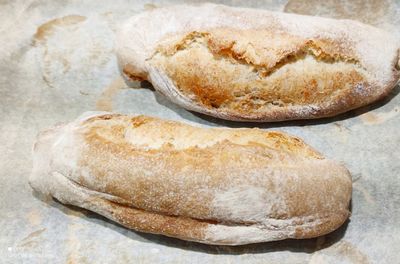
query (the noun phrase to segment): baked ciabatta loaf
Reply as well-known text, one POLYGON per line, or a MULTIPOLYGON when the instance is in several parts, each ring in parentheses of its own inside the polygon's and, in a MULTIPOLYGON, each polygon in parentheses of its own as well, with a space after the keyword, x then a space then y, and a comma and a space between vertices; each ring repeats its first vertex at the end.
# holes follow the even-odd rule
POLYGON ((236 245, 293 238, 309 238, 319 236, 335 230, 348 218, 352 186, 351 178, 347 169, 338 163, 325 158, 298 138, 277 132, 268 132, 257 129, 239 129, 201 128, 181 123, 143 116, 130 116, 106 113, 90 113, 71 123, 55 127, 41 133, 34 147, 34 166, 30 181, 31 186, 39 192, 53 196, 62 203, 75 205, 98 213, 131 229, 210 244, 236 245))
POLYGON ((308 119, 332 116, 370 103, 387 95, 399 79, 399 42, 390 34, 374 27, 350 20, 338 20, 242 8, 236 8, 212 4, 205 4, 197 6, 185 5, 154 9, 130 18, 120 29, 117 38, 117 52, 123 75, 130 80, 149 80, 155 88, 175 103, 187 109, 224 119, 240 121, 277 121, 297 119, 308 119))

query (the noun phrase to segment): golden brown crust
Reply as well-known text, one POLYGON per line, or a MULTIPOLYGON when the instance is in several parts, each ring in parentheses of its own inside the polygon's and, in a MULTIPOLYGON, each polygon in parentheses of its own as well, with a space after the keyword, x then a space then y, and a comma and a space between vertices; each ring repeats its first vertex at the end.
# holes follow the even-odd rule
POLYGON ((358 63, 357 55, 352 49, 351 40, 319 38, 303 38, 280 30, 262 29, 237 29, 226 27, 214 28, 203 31, 194 31, 187 33, 176 33, 171 36, 167 36, 160 42, 155 51, 171 56, 181 50, 187 49, 194 42, 199 42, 198 40, 204 39, 204 43, 214 56, 218 55, 232 59, 232 62, 240 61, 247 64, 262 67, 262 76, 266 76, 273 71, 287 63, 300 58, 306 53, 311 54, 319 60, 326 62, 344 61, 358 63))
POLYGON ((198 103, 204 108, 211 110, 221 111, 233 116, 238 116, 251 120, 256 120, 273 108, 286 108, 291 105, 302 106, 314 105, 319 110, 337 100, 348 99, 345 107, 353 108, 358 106, 364 102, 350 96, 355 87, 359 86, 365 89, 371 85, 368 81, 365 70, 359 66, 357 58, 352 54, 351 50, 342 48, 338 41, 322 39, 304 39, 280 32, 273 32, 266 30, 236 30, 223 28, 210 30, 206 32, 192 32, 184 36, 177 42, 162 44, 158 47, 156 55, 150 60, 153 66, 161 68, 174 83, 179 91, 185 96, 198 103))
MULTIPOLYGON (((105 192, 132 202, 132 206, 150 211, 201 219, 208 219, 213 220, 211 200, 199 199, 198 194, 190 192, 194 188, 211 188, 224 185, 228 172, 233 169, 231 163, 240 162, 242 170, 256 171, 268 165, 277 167, 286 165, 275 164, 280 160, 291 159, 323 159, 320 155, 306 145, 299 139, 277 132, 266 132, 244 129, 232 136, 217 142, 209 147, 201 148, 195 145, 182 149, 178 149, 167 141, 157 149, 147 149, 141 146, 132 145, 127 139, 128 129, 137 129, 141 126, 148 126, 141 134, 152 138, 162 135, 168 134, 168 131, 173 130, 172 135, 179 137, 185 129, 193 133, 197 132, 201 129, 170 121, 165 121, 155 118, 140 116, 131 118, 124 116, 114 116, 106 115, 89 119, 84 126, 84 135, 87 146, 82 152, 79 166, 88 168, 96 178, 94 182, 92 177, 89 182, 83 177, 77 180, 80 184, 97 191, 105 192), (155 168, 161 161, 163 165, 157 173, 169 172, 171 182, 169 187, 167 179, 160 181, 156 178, 152 181, 147 177, 139 175, 155 168), (179 178, 182 173, 187 170, 191 171, 201 170, 201 174, 213 176, 207 183, 200 179, 193 179, 189 178, 183 183, 184 179, 179 178), (99 183, 106 180, 115 171, 130 184, 126 185, 116 179, 112 181, 103 189, 99 189, 99 183), (242 137, 251 133, 254 141, 246 142, 246 145, 238 145, 231 142, 237 137, 242 137), (257 141, 256 134, 261 134, 263 142, 257 141), (136 171, 133 164, 138 164, 140 158, 140 169, 136 171), (113 167, 110 166, 109 160, 114 160, 113 167), (122 164, 131 164, 128 168, 122 164), (168 195, 169 191, 175 195, 168 195)), ((299 204, 293 204, 293 213, 283 217, 299 216, 298 206, 305 202, 298 197, 299 204)), ((210 133, 207 138, 210 140, 221 132, 217 130, 210 133)), ((282 217, 278 214, 270 216, 276 218, 282 217)), ((206 133, 206 129, 200 133, 206 133)))
POLYGON ((31 182, 34 188, 51 194, 62 202, 77 205, 99 213, 130 228, 141 231, 162 234, 179 238, 213 244, 243 244, 291 238, 307 238, 331 232, 342 224, 349 215, 348 206, 351 195, 351 180, 348 170, 341 165, 325 158, 298 138, 277 132, 267 132, 256 129, 232 129, 200 128, 176 122, 141 116, 129 116, 114 114, 100 114, 92 117, 81 118, 74 122, 43 134, 35 148, 36 156, 31 182))
MULTIPOLYGON (((225 245, 239 245, 244 243, 227 240, 214 242, 208 241, 206 237, 207 229, 210 225, 217 227, 225 224, 218 222, 166 215, 158 213, 154 213, 115 203, 103 199, 101 200, 91 200, 98 207, 102 207, 102 209, 107 211, 108 217, 122 225, 128 228, 148 233, 159 234, 180 239, 205 243, 225 245), (102 202, 107 205, 101 206, 102 202)), ((327 234, 336 229, 344 223, 349 216, 349 212, 341 212, 334 215, 316 215, 315 218, 322 221, 309 228, 301 219, 295 223, 294 233, 292 238, 299 239, 313 238, 327 234)), ((103 211, 98 213, 106 214, 103 211)), ((261 241, 253 241, 256 242, 263 242, 261 241)))
POLYGON ((153 83, 154 87, 174 102, 190 110, 196 111, 222 118, 240 121, 275 121, 326 117, 338 114, 361 106, 381 98, 391 90, 399 78, 399 71, 395 68, 398 57, 398 47, 389 34, 374 28, 352 21, 340 21, 283 14, 213 5, 203 5, 198 7, 184 6, 178 8, 165 8, 163 16, 165 20, 171 15, 178 22, 159 26, 160 31, 153 32, 155 25, 159 22, 143 23, 146 32, 144 51, 139 54, 140 47, 131 47, 135 54, 123 49, 133 40, 127 37, 132 28, 140 27, 145 18, 146 13, 127 22, 120 35, 120 63, 125 66, 124 73, 136 77, 139 69, 149 73, 146 78, 153 83), (198 23, 189 19, 189 14, 196 11, 202 14, 203 21, 198 23), (129 70, 127 65, 134 61, 138 66, 134 71, 129 70))
MULTIPOLYGON (((236 226, 226 226, 226 224, 215 221, 195 219, 168 215, 150 212, 110 201, 105 199, 96 197, 88 199, 83 206, 80 204, 74 204, 98 213, 128 228, 143 232, 155 234, 160 234, 185 240, 210 244, 229 245, 236 245, 247 244, 247 242, 242 242, 229 239, 214 240, 207 236, 207 229, 211 226, 218 228, 225 227, 230 227, 234 228, 236 226)), ((296 220, 292 238, 301 239, 312 238, 326 234, 336 229, 343 224, 345 220, 349 217, 349 212, 338 212, 337 214, 329 215, 320 214, 313 216, 320 221, 310 226, 305 222, 301 220, 296 220)), ((258 240, 250 241, 250 243, 269 241, 264 238, 264 240, 256 241, 258 240)), ((273 240, 285 239, 283 235, 273 240)), ((268 233, 268 230, 263 231, 268 233)))
MULTIPOLYGON (((256 224, 256 220, 241 220, 237 222, 215 215, 212 196, 200 194, 192 191, 197 190, 207 193, 209 189, 220 188, 224 189, 226 185, 226 178, 237 169, 235 164, 240 162, 240 169, 249 173, 258 171, 267 166, 292 171, 286 160, 293 159, 322 160, 321 156, 304 144, 301 140, 276 132, 265 132, 245 129, 231 133, 224 138, 207 147, 200 147, 194 142, 181 148, 173 136, 184 137, 186 131, 190 134, 198 133, 207 134, 207 130, 203 130, 174 122, 141 116, 132 118, 124 116, 111 116, 107 115, 92 118, 85 122, 83 131, 88 148, 83 149, 79 166, 88 168, 96 178, 88 180, 83 177, 79 179, 79 183, 93 190, 105 192, 129 201, 131 207, 138 208, 150 212, 201 220, 230 222, 234 224, 256 224), (161 146, 152 141, 142 146, 133 144, 129 140, 130 129, 136 130, 143 129, 134 136, 154 138, 164 137, 165 141, 161 146), (250 134, 253 140, 242 145, 229 141, 246 136, 250 134), (200 175, 196 178, 185 176, 186 173, 195 174, 200 170, 202 175, 208 175, 209 179, 205 181, 200 175), (161 182, 159 178, 152 178, 147 175, 139 176, 149 171, 164 178, 161 182), (115 172, 121 174, 112 181, 108 180, 115 172), (104 188, 99 188, 101 182, 108 182, 104 188), (157 169, 159 163, 163 166, 157 169), (114 160, 111 167, 110 160, 114 160), (154 148, 149 145, 154 143, 154 148)), ((305 215, 317 208, 318 213, 324 214, 323 205, 311 204, 307 207, 308 202, 315 194, 315 201, 320 194, 299 189, 293 192, 288 189, 288 193, 291 197, 290 201, 286 199, 286 211, 282 212, 277 208, 271 211, 269 217, 277 219, 288 219, 305 215)), ((318 186, 329 183, 330 179, 313 179, 314 183, 308 182, 303 184, 318 186)), ((224 132, 216 130, 208 133, 208 141, 224 132)), ((271 188, 270 183, 260 181, 259 185, 265 188, 271 188)), ((148 142, 143 138, 139 138, 144 143, 148 142)), ((303 224, 300 219, 298 225, 303 224)), ((290 182, 286 183, 291 186, 290 182)))
POLYGON ((205 235, 205 231, 209 223, 206 221, 200 221, 195 219, 180 217, 165 215, 157 213, 154 213, 107 201, 111 208, 110 212, 117 222, 127 227, 132 229, 155 234, 161 234, 172 237, 178 237, 182 239, 194 241, 200 241, 204 239, 205 235))

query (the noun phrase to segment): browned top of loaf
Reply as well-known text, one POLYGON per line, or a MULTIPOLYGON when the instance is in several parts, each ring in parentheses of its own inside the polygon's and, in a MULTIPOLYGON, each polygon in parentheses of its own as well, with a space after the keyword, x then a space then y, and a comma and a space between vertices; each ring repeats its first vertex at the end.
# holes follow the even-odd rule
MULTIPOLYGON (((263 115, 268 109, 293 105, 319 105, 335 102, 337 98, 345 98, 353 93, 354 87, 358 85, 366 89, 370 84, 365 71, 359 64, 356 56, 349 45, 343 41, 324 39, 308 39, 277 31, 265 30, 242 30, 226 28, 222 28, 199 32, 192 32, 184 35, 176 42, 176 36, 166 39, 157 49, 158 53, 151 60, 154 65, 160 66, 175 83, 180 92, 197 102, 206 108, 224 111, 232 115, 257 119, 259 115, 263 115)), ((350 104, 358 105, 360 102, 355 98, 349 97, 350 104)))
POLYGON ((72 123, 56 126, 40 134, 34 148, 34 167, 29 181, 33 188, 46 194, 50 194, 61 202, 86 208, 136 230, 155 233, 214 244, 228 244, 233 245, 278 240, 288 238, 306 238, 321 235, 334 230, 346 220, 349 214, 348 207, 351 195, 351 177, 345 167, 333 161, 326 159, 299 139, 282 133, 255 129, 214 129, 198 128, 180 123, 142 116, 128 116, 104 113, 86 113, 72 123))
POLYGON ((114 115, 103 115, 86 120, 79 132, 85 141, 79 160, 79 166, 86 169, 86 173, 73 180, 90 189, 114 195, 121 198, 120 203, 150 212, 210 221, 233 223, 259 223, 267 219, 291 219, 298 224, 313 219, 332 217, 337 214, 347 215, 347 204, 349 195, 348 184, 347 171, 337 164, 325 159, 301 140, 279 132, 266 132, 256 129, 210 129, 198 128, 175 122, 142 116, 134 117, 114 115), (272 208, 265 209, 266 204, 261 201, 262 210, 254 215, 241 214, 241 204, 231 204, 227 201, 218 202, 218 196, 232 189, 239 192, 243 189, 255 188, 270 196, 272 208), (332 206, 331 200, 341 205, 332 206))
POLYGON ((185 34, 181 33, 169 34, 172 36, 166 36, 159 44, 157 51, 169 56, 173 55, 179 51, 185 49, 198 39, 205 38, 205 43, 214 55, 219 55, 236 60, 262 68, 264 75, 281 66, 292 61, 305 53, 309 53, 318 59, 324 61, 333 62, 339 60, 357 62, 357 56, 352 49, 351 40, 341 39, 313 38, 305 38, 276 29, 239 29, 223 27, 224 28, 213 28, 198 32, 194 31, 185 34))
POLYGON ((119 35, 118 53, 123 72, 131 79, 148 79, 153 82, 154 86, 175 102, 189 109, 224 118, 236 120, 273 121, 330 116, 367 104, 384 96, 393 88, 399 77, 399 72, 395 69, 399 59, 397 41, 384 31, 357 22, 310 17, 259 10, 227 7, 218 5, 206 4, 198 6, 185 5, 156 10, 131 18, 122 29, 119 35), (171 88, 172 84, 161 84, 160 78, 153 78, 152 72, 156 70, 168 77, 175 87, 171 88), (202 14, 195 20, 191 19, 195 12, 202 14), (146 22, 149 15, 158 19, 146 22), (177 89, 178 95, 171 91, 177 89), (136 38, 131 37, 134 31, 136 38))

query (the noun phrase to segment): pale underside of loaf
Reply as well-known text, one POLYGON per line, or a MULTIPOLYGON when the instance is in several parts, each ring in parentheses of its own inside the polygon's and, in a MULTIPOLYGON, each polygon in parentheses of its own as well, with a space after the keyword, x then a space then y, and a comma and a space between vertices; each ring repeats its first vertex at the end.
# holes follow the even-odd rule
POLYGON ((283 120, 317 118, 335 115, 375 101, 387 95, 397 82, 399 77, 399 42, 388 33, 373 27, 349 20, 337 20, 241 8, 235 8, 211 4, 204 4, 197 6, 184 5, 174 7, 155 9, 133 17, 122 26, 117 38, 117 51, 120 65, 124 76, 131 80, 149 80, 155 88, 171 100, 187 109, 226 119, 241 121, 279 121, 283 120))
POLYGON ((90 113, 71 123, 58 126, 41 133, 34 147, 34 168, 29 182, 35 190, 54 197, 63 203, 75 205, 93 211, 134 230, 159 234, 197 242, 212 244, 236 245, 294 238, 306 238, 319 236, 337 229, 349 216, 349 203, 351 196, 351 177, 344 166, 325 158, 298 138, 277 132, 267 132, 256 129, 207 129, 149 117, 99 113, 90 113))

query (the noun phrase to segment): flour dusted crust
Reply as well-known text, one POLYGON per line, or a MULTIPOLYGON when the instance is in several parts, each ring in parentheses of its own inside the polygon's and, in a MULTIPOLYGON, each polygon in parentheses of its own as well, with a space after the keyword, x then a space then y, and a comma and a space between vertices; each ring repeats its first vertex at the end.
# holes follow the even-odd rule
POLYGON ((91 210, 134 230, 159 234, 203 243, 214 244, 236 245, 293 238, 308 238, 322 235, 337 229, 349 216, 349 203, 351 196, 351 177, 344 166, 325 158, 298 138, 279 132, 248 129, 202 128, 181 123, 143 116, 130 116, 107 113, 88 113, 71 123, 57 126, 41 133, 34 147, 34 166, 30 181, 31 186, 38 191, 52 196, 62 202, 91 210))
POLYGON ((171 100, 187 109, 226 119, 241 121, 274 121, 316 118, 331 116, 368 104, 385 96, 395 85, 399 78, 399 43, 390 34, 376 28, 352 20, 337 20, 242 8, 234 8, 210 3, 196 6, 186 5, 151 10, 130 18, 121 28, 117 38, 117 50, 119 61, 123 74, 130 80, 149 80, 155 88, 171 100))

